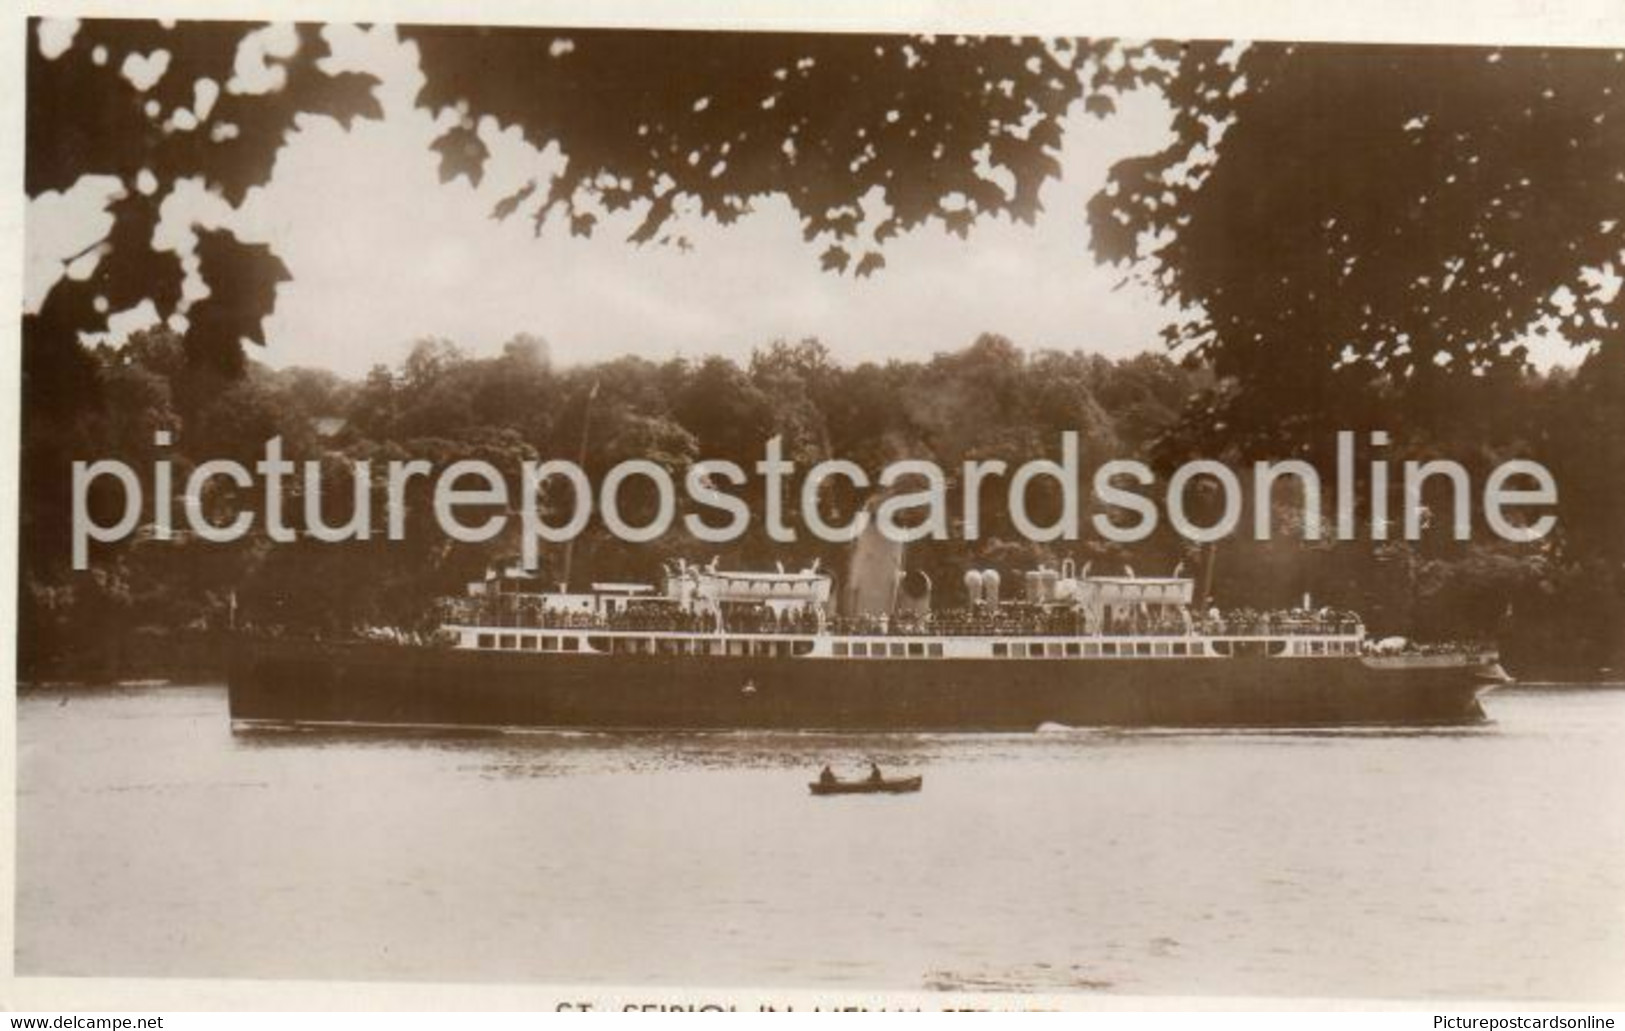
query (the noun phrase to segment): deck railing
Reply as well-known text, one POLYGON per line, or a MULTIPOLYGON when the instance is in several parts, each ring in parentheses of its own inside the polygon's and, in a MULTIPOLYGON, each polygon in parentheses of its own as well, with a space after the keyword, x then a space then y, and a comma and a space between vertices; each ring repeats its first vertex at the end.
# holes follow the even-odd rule
POLYGON ((846 636, 958 636, 981 637, 1084 636, 1181 637, 1196 634, 1207 636, 1348 636, 1360 633, 1360 620, 1351 613, 1247 610, 1187 618, 1173 612, 1108 620, 1099 625, 1079 609, 1049 609, 1019 604, 992 609, 954 609, 886 617, 833 617, 822 621, 808 609, 777 615, 767 608, 737 610, 727 614, 719 628, 716 616, 683 611, 675 607, 647 607, 606 615, 553 610, 527 599, 498 598, 494 599, 449 599, 441 606, 443 623, 497 628, 636 631, 656 633, 809 634, 825 633, 846 636))

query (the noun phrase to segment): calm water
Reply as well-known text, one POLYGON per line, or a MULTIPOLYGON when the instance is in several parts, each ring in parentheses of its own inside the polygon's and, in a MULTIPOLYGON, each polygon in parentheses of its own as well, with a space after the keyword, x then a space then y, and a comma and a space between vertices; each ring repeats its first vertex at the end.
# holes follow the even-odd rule
POLYGON ((384 979, 909 989, 962 988, 1157 994, 1618 999, 1625 991, 1625 689, 1502 691, 1487 699, 1492 723, 1456 732, 1221 733, 1065 732, 1019 736, 525 735, 456 738, 229 732, 222 688, 29 691, 19 701, 17 967, 19 974, 384 979), (869 757, 927 778, 915 797, 814 799, 803 785, 825 760, 850 767, 869 757))

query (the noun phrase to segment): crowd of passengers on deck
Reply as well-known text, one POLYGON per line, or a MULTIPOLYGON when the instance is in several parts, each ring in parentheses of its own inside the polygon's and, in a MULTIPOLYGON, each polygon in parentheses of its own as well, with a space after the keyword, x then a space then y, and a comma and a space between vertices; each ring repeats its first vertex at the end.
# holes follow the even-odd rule
POLYGON ((673 602, 647 602, 606 614, 549 609, 538 597, 507 596, 447 600, 446 619, 453 623, 517 628, 706 633, 816 634, 821 632, 857 636, 1072 636, 1102 634, 1112 636, 1181 636, 1195 633, 1212 636, 1352 635, 1360 631, 1360 619, 1351 613, 1327 609, 1258 610, 1248 609, 1190 615, 1168 607, 1114 607, 1101 619, 1082 608, 1033 605, 1019 602, 922 612, 822 618, 810 606, 778 610, 766 605, 731 607, 719 622, 716 613, 686 610, 673 602))

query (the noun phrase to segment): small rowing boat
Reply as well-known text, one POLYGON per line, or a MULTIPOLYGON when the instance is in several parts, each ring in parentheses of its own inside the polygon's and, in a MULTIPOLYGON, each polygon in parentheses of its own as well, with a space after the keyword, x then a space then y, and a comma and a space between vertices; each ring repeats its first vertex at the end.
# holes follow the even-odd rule
POLYGON ((923 782, 922 775, 904 778, 884 778, 880 779, 868 778, 861 780, 845 781, 838 779, 811 781, 808 786, 813 795, 871 794, 897 794, 917 792, 921 789, 923 782))

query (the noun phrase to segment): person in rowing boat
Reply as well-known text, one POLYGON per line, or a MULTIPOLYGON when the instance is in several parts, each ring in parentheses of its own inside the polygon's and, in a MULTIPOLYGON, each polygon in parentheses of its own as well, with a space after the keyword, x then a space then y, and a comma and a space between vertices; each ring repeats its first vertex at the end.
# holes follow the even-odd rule
POLYGON ((819 776, 819 782, 824 785, 831 785, 835 783, 837 779, 828 765, 826 765, 821 772, 819 776))
POLYGON ((881 783, 884 779, 881 771, 876 763, 871 762, 871 766, 868 780, 872 783, 881 783))

